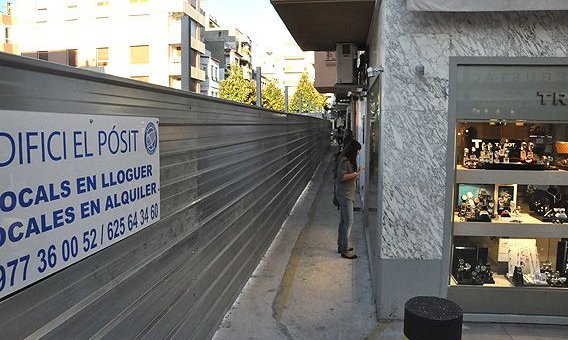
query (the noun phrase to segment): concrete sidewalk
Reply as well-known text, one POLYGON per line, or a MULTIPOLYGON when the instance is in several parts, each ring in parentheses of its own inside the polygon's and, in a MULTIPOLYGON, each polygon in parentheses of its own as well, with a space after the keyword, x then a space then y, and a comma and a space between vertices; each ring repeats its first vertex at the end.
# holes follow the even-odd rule
MULTIPOLYGON (((333 175, 333 158, 330 152, 298 202, 261 262, 221 324, 213 339, 218 340, 272 339, 276 340, 303 339, 336 339, 346 340, 373 339, 398 340, 403 339, 402 322, 377 323, 369 270, 369 266, 362 225, 362 211, 355 211, 355 220, 352 232, 352 243, 359 258, 355 260, 342 259, 337 252, 337 227, 339 220, 339 211, 332 205, 333 175)), ((465 323, 462 339, 491 340, 568 339, 568 327, 556 326, 512 325, 465 323)))

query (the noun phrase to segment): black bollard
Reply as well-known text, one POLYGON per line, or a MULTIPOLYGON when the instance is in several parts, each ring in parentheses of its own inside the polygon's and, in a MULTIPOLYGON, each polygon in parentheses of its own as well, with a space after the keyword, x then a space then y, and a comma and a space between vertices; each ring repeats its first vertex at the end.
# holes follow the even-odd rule
POLYGON ((405 303, 404 328, 404 333, 407 338, 411 340, 461 340, 462 334, 463 312, 460 306, 449 300, 436 297, 422 296, 412 298, 405 303))

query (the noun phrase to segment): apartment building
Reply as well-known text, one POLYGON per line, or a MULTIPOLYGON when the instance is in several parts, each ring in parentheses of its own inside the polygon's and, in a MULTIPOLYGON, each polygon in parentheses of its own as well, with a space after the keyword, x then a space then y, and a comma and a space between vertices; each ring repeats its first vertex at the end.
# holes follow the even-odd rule
POLYGON ((202 94, 214 97, 219 97, 219 74, 220 70, 219 61, 211 56, 211 51, 206 50, 204 55, 201 56, 201 68, 205 73, 205 80, 201 88, 201 94, 202 94))
POLYGON ((115 75, 180 89, 182 81, 182 17, 189 17, 190 26, 190 90, 199 93, 201 84, 205 79, 205 73, 200 67, 200 59, 205 50, 203 39, 203 29, 206 22, 199 0, 27 0, 19 0, 15 8, 18 16, 17 37, 22 55, 78 67, 93 69, 115 75))
POLYGON ((214 17, 209 16, 207 22, 207 27, 204 34, 206 47, 211 53, 213 58, 219 60, 220 66, 220 78, 224 79, 226 74, 231 64, 240 64, 243 69, 243 75, 245 79, 252 79, 253 75, 252 58, 252 47, 251 39, 237 28, 226 28, 221 26, 214 17))
POLYGON ((262 75, 275 80, 283 91, 288 86, 289 96, 293 95, 303 72, 306 71, 310 80, 313 81, 315 76, 314 61, 314 52, 303 52, 295 42, 291 41, 278 48, 271 48, 255 51, 255 65, 261 67, 262 71, 262 75))
POLYGON ((0 52, 12 53, 13 54, 18 54, 18 50, 16 46, 13 41, 13 27, 15 20, 12 15, 12 11, 13 3, 9 1, 4 0, 0 0, 0 52))
POLYGON ((314 60, 314 52, 305 52, 294 42, 292 41, 284 45, 283 57, 284 61, 284 77, 283 82, 289 89, 289 94, 292 95, 295 91, 301 76, 304 71, 307 72, 309 80, 313 81, 315 77, 314 60))

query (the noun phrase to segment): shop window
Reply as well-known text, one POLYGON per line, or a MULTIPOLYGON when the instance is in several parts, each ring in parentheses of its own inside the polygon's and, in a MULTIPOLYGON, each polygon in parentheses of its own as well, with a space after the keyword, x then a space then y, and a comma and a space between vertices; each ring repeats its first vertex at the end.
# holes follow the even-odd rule
POLYGON ((149 62, 149 46, 147 45, 142 45, 140 46, 131 46, 130 49, 130 63, 133 64, 148 64, 149 62))
POLYGON ((103 67, 108 65, 109 53, 109 49, 108 47, 105 47, 101 48, 97 48, 96 55, 96 62, 98 67, 103 67))
POLYGON ((148 83, 149 81, 149 76, 132 76, 131 79, 139 81, 148 83))
POLYGON ((71 49, 67 50, 67 65, 75 67, 79 66, 78 65, 78 56, 77 49, 71 49))

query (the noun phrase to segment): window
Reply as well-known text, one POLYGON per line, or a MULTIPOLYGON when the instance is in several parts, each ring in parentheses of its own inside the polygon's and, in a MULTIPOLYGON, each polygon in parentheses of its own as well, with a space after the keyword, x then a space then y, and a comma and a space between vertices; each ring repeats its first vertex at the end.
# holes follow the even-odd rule
POLYGON ((38 51, 37 56, 37 58, 41 60, 46 60, 47 62, 48 58, 48 51, 38 51))
POLYGON ((75 67, 79 66, 78 65, 78 56, 77 49, 71 49, 67 50, 67 65, 75 67))
POLYGON ((101 1, 97 1, 97 6, 101 7, 106 6, 108 6, 109 2, 108 0, 103 0, 101 1))
POLYGON ((5 42, 6 44, 10 44, 11 43, 10 34, 10 29, 9 27, 5 27, 5 42))
POLYGON ((48 53, 48 61, 64 65, 68 65, 68 58, 67 51, 65 50, 54 50, 46 52, 48 53))
POLYGON ((13 15, 12 14, 11 4, 12 5, 10 2, 7 2, 6 5, 6 12, 7 10, 6 14, 9 16, 13 15))
POLYGON ((148 64, 149 62, 149 46, 147 45, 142 45, 140 46, 131 46, 130 49, 130 63, 133 64, 148 64))
POLYGON ((148 0, 130 0, 131 5, 132 4, 141 3, 146 3, 150 1, 148 0))
POLYGON ((36 0, 36 9, 39 11, 43 11, 47 10, 47 0, 36 0))
POLYGON ((197 81, 193 80, 192 79, 190 87, 190 91, 195 93, 199 93, 201 88, 200 85, 201 84, 197 81))
POLYGON ((197 33, 198 25, 196 21, 192 20, 190 20, 190 33, 191 37, 196 38, 197 38, 197 33))
POLYGON ((38 53, 36 52, 23 52, 22 51, 21 56, 32 58, 33 58, 37 59, 38 57, 38 53))
POLYGON ((109 51, 108 47, 103 47, 105 48, 97 48, 96 55, 96 66, 101 67, 107 66, 108 65, 108 61, 109 51))
POLYGON ((196 68, 200 66, 200 54, 192 49, 190 53, 190 62, 192 67, 196 67, 196 68))
POLYGON ((171 63, 181 63, 182 51, 181 45, 170 45, 170 52, 169 59, 171 63))
POLYGON ((139 81, 146 82, 146 83, 149 82, 149 76, 132 76, 131 79, 139 81))
POLYGON ((181 89, 181 76, 179 75, 169 76, 169 87, 177 89, 181 89))

